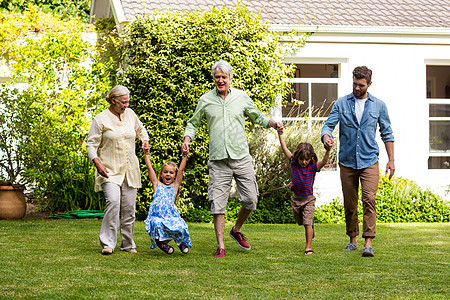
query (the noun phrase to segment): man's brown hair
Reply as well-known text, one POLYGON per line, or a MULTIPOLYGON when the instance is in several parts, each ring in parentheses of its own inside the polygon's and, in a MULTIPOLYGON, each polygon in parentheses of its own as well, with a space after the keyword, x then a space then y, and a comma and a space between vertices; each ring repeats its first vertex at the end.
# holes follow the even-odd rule
POLYGON ((370 69, 365 66, 357 66, 353 71, 353 77, 357 79, 361 79, 365 78, 368 85, 371 82, 372 72, 370 69))

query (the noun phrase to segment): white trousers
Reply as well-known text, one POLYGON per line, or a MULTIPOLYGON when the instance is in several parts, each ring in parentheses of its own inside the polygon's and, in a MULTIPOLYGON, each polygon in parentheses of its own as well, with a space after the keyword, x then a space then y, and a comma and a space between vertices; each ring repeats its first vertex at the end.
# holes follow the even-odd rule
POLYGON ((104 217, 101 224, 99 236, 100 243, 103 248, 110 248, 115 249, 117 242, 117 236, 119 225, 120 223, 120 230, 122 241, 120 250, 128 251, 131 249, 136 247, 133 237, 135 218, 135 212, 137 189, 135 188, 129 187, 126 176, 121 186, 114 183, 108 182, 102 184, 102 188, 105 196, 106 202, 104 213, 104 217))

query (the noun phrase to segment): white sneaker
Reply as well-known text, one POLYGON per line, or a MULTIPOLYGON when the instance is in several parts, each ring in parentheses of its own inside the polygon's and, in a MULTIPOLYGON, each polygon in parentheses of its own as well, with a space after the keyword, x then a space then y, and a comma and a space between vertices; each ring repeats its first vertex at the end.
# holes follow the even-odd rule
POLYGON ((105 255, 111 255, 113 253, 113 249, 111 248, 106 248, 102 249, 102 254, 105 255))
POLYGON ((136 249, 134 248, 133 248, 128 251, 131 253, 138 253, 136 249))

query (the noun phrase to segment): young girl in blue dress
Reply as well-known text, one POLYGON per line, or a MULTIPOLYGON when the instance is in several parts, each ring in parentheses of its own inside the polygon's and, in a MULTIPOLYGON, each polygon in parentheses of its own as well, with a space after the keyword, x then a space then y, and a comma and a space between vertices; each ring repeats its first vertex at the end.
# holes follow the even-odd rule
POLYGON ((187 224, 181 217, 175 203, 176 198, 179 191, 183 176, 183 171, 186 165, 187 156, 183 156, 182 160, 179 167, 174 163, 170 161, 165 163, 162 167, 158 178, 153 168, 148 154, 146 152, 145 159, 150 179, 152 183, 154 191, 154 197, 149 209, 148 216, 145 222, 145 228, 151 239, 151 249, 158 247, 167 254, 172 254, 175 250, 167 243, 174 239, 182 253, 187 254, 192 246, 190 238, 187 224))
POLYGON ((313 194, 313 186, 316 173, 320 171, 327 162, 329 158, 331 147, 329 146, 325 146, 326 152, 322 160, 318 162, 318 158, 313 147, 310 143, 300 143, 292 154, 287 147, 281 133, 279 132, 279 138, 282 150, 290 162, 292 182, 291 189, 293 192, 291 203, 294 217, 299 226, 303 225, 305 228, 305 234, 306 240, 305 255, 309 255, 314 254, 312 247, 312 240, 314 236, 313 221, 315 206, 315 202, 316 198, 313 194))

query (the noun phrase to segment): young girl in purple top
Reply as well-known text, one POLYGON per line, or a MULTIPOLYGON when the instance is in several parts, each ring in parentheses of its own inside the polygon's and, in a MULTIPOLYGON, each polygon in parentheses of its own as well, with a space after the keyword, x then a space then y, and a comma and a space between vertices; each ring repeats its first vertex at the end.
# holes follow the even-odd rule
POLYGON ((294 217, 297 223, 305 227, 306 244, 305 255, 310 255, 315 253, 312 250, 312 240, 314 236, 313 221, 316 199, 313 194, 313 186, 316 173, 320 171, 327 162, 329 158, 331 147, 327 145, 325 146, 326 152, 322 160, 319 162, 313 147, 310 143, 300 143, 297 147, 293 154, 287 149, 286 144, 282 136, 279 131, 279 138, 282 149, 284 153, 290 161, 291 167, 292 184, 291 189, 293 192, 291 203, 294 217))

